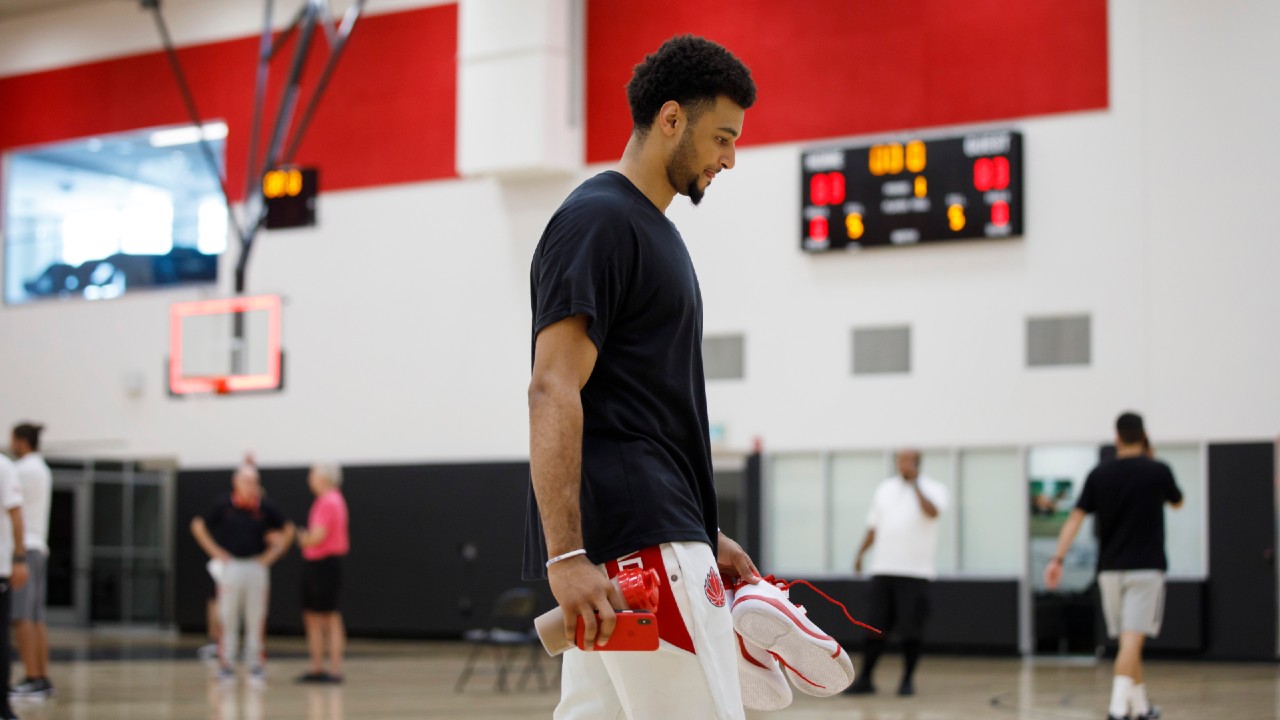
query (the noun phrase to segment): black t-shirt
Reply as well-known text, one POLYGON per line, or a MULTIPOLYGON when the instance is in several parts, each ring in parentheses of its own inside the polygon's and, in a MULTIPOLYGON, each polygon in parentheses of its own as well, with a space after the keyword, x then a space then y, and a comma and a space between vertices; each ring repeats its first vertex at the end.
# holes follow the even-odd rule
POLYGON ((1099 543, 1098 570, 1168 570, 1165 550, 1164 507, 1166 502, 1178 503, 1184 498, 1169 467, 1163 463, 1144 457, 1131 457, 1103 463, 1094 469, 1087 478, 1076 507, 1086 512, 1095 514, 1099 543))
POLYGON ((211 509, 202 516, 206 526, 219 546, 236 558, 252 558, 266 551, 265 535, 269 531, 283 529, 285 522, 283 514, 269 499, 262 498, 257 509, 246 509, 234 505, 230 493, 219 498, 211 509))
MULTIPOLYGON (((692 261, 677 228, 622 174, 608 170, 584 182, 565 201, 548 223, 531 262, 531 295, 534 340, 541 329, 578 313, 588 317, 588 335, 599 351, 595 367, 581 394, 583 417, 581 511, 584 543, 589 559, 598 564, 655 544, 682 541, 706 542, 716 549, 717 515, 709 445, 702 354, 702 300, 692 261)), ((530 487, 523 575, 529 579, 545 577, 546 547, 534 494, 530 487)))

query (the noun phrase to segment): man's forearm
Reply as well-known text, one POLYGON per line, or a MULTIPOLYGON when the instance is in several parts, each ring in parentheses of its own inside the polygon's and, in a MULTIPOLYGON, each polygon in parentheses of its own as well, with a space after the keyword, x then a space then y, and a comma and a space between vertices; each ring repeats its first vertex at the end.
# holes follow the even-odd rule
POLYGON ((203 522, 197 520, 193 522, 191 527, 192 533, 198 544, 206 553, 209 557, 214 558, 220 554, 221 549, 212 538, 203 522))
POLYGON ((531 391, 530 398, 530 453, 532 482, 540 513, 549 555, 554 556, 583 547, 580 510, 582 426, 582 409, 579 392, 563 390, 531 391))
POLYGON ((935 518, 940 514, 936 507, 923 492, 917 483, 916 490, 917 497, 923 513, 930 518, 935 518))
POLYGON ((868 531, 865 536, 862 544, 858 552, 858 556, 862 556, 867 550, 871 548, 875 540, 875 534, 874 529, 868 531))
POLYGON ((1080 526, 1083 522, 1084 514, 1077 510, 1073 510, 1066 521, 1060 533, 1057 547, 1055 551, 1054 558, 1059 559, 1064 558, 1073 543, 1080 526))

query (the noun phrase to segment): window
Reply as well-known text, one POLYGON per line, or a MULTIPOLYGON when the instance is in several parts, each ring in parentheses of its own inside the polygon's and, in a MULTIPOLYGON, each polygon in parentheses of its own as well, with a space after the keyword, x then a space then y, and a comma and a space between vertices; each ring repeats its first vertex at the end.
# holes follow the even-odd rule
POLYGON ((1165 506, 1166 549, 1169 564, 1168 575, 1180 577, 1204 578, 1207 574, 1206 512, 1204 462, 1201 446, 1197 444, 1166 444, 1157 442, 1154 447, 1155 458, 1169 465, 1184 496, 1184 505, 1178 510, 1165 506))
MULTIPOLYGON (((136 288, 216 282, 217 256, 227 247, 227 211, 217 176, 209 167, 199 143, 200 132, 192 126, 76 140, 10 153, 5 162, 3 221, 5 244, 5 302, 14 304, 49 298, 110 299, 136 288)), ((225 123, 206 123, 203 132, 220 167, 224 164, 225 123)))
POLYGON ((826 474, 824 458, 820 453, 776 455, 770 459, 766 497, 766 552, 769 564, 775 568, 789 572, 809 573, 826 571, 828 565, 825 555, 828 534, 826 523, 826 474))
POLYGON ((954 499, 955 512, 959 525, 959 564, 962 571, 979 574, 1019 575, 1023 569, 1026 538, 1023 522, 1023 472, 1018 449, 975 449, 960 451, 959 456, 960 491, 954 499))
MULTIPOLYGON (((1023 491, 1030 511, 1029 530, 1029 557, 1031 568, 1043 569, 1055 554, 1060 530, 1078 500, 1087 476, 1100 460, 1098 445, 1038 445, 1029 448, 1027 456, 1027 486, 1023 491)), ((1098 549, 1092 514, 1083 522, 1063 561, 1062 590, 1084 590, 1093 583, 1098 549)), ((1034 590, 1045 590, 1042 572, 1031 572, 1031 579, 1034 590)))
POLYGON ((888 476, 887 460, 884 451, 838 453, 833 455, 831 469, 833 518, 832 549, 833 563, 829 569, 835 572, 851 573, 855 557, 866 532, 866 522, 870 509, 872 496, 879 482, 888 476))
MULTIPOLYGON (((937 567, 939 574, 1021 577, 1029 564, 1032 588, 1043 591, 1043 569, 1056 550, 1058 533, 1081 492, 1086 476, 1100 462, 1100 444, 1048 444, 1027 447, 922 449, 921 473, 947 486, 951 501, 938 526, 937 567)), ((863 539, 872 495, 880 481, 895 474, 894 448, 779 454, 767 457, 764 481, 764 541, 766 569, 781 576, 807 574, 851 575, 854 557, 863 539)), ((1186 500, 1182 510, 1166 509, 1166 546, 1171 577, 1204 578, 1207 570, 1204 458, 1202 445, 1193 443, 1156 443, 1156 457, 1170 466, 1186 500)), ((1063 587, 1071 591, 1086 588, 1092 582, 1097 549, 1092 517, 1086 518, 1065 561, 1063 587)))
MULTIPOLYGON (((766 528, 768 563, 783 572, 851 574, 855 555, 865 535, 872 496, 880 481, 897 474, 893 449, 849 452, 782 454, 771 457, 766 478, 766 528)), ((948 508, 939 521, 938 531, 937 568, 941 574, 957 571, 957 537, 960 520, 957 511, 957 482, 954 470, 954 453, 948 449, 924 449, 922 453, 920 472, 947 487, 950 499, 948 508)), ((1021 522, 1017 516, 1011 522, 1021 522)))

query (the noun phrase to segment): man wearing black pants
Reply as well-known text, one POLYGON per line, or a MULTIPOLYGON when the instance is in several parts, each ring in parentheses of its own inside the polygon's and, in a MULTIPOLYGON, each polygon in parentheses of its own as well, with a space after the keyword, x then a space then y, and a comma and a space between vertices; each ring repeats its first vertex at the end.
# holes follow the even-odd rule
POLYGON ((916 450, 901 450, 896 457, 899 474, 881 482, 873 497, 867 523, 868 530, 855 561, 855 572, 861 573, 865 554, 877 541, 880 545, 871 562, 872 574, 868 622, 885 634, 867 639, 862 671, 846 693, 867 694, 876 692, 872 679, 875 666, 885 647, 884 637, 893 629, 897 629, 903 641, 904 669, 898 691, 899 696, 914 696, 913 675, 920 656, 923 628, 929 612, 930 585, 936 574, 936 555, 938 518, 947 507, 948 493, 944 485, 920 474, 920 453, 916 450))
MULTIPOLYGON (((9 618, 11 590, 21 589, 26 583, 28 574, 24 554, 24 529, 22 515, 22 493, 17 471, 13 463, 0 455, 0 503, 6 512, 0 513, 0 617, 9 618)), ((10 637, 10 625, 6 622, 0 622, 0 670, 7 683, 11 670, 10 637)), ((0 720, 17 720, 17 716, 9 706, 8 693, 0 693, 0 720)))

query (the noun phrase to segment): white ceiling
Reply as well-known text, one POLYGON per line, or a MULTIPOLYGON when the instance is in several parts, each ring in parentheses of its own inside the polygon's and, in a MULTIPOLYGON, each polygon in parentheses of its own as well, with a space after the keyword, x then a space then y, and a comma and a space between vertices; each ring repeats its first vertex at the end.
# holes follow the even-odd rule
POLYGON ((77 6, 84 6, 105 3, 128 4, 139 5, 138 0, 0 0, 0 21, 18 17, 62 10, 77 6))

